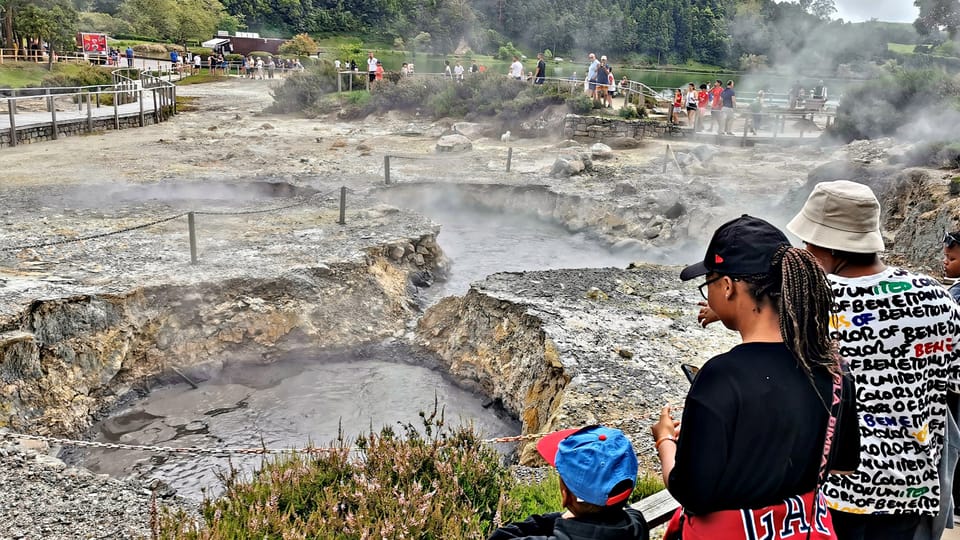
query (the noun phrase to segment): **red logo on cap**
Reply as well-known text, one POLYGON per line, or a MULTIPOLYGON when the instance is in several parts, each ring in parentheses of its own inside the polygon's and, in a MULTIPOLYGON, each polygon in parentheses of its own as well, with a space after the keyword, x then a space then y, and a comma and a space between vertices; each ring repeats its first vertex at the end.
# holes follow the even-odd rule
POLYGON ((719 255, 715 255, 715 262, 716 264, 720 264, 724 262, 724 259, 719 255))

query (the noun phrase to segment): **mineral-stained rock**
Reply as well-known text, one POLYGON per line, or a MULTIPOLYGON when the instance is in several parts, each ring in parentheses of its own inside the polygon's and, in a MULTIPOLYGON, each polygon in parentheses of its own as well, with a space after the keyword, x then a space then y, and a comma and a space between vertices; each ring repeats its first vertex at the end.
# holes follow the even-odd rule
MULTIPOLYGON (((738 342, 737 336, 715 325, 703 330, 696 322, 697 285, 678 281, 679 268, 637 264, 632 270, 600 269, 563 270, 496 274, 475 284, 466 296, 446 298, 426 312, 416 329, 420 343, 439 353, 451 374, 477 386, 491 399, 498 399, 522 420, 525 434, 602 422, 622 428, 631 437, 638 452, 651 458, 654 454, 648 430, 654 416, 664 404, 681 404, 689 386, 678 366, 684 362, 701 363, 738 342), (589 290, 603 291, 608 300, 600 302, 589 298, 589 290)), ((526 464, 540 463, 532 443, 521 448, 521 461, 526 464)))

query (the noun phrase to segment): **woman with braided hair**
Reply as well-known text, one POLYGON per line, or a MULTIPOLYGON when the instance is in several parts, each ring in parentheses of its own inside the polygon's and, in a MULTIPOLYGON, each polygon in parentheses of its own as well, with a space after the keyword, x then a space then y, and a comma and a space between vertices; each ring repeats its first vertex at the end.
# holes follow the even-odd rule
POLYGON ((685 402, 681 431, 666 407, 653 431, 667 489, 683 507, 674 518, 669 534, 682 540, 769 539, 833 539, 832 520, 818 488, 828 471, 853 471, 858 466, 859 442, 852 381, 843 375, 829 330, 834 296, 823 270, 807 251, 791 247, 783 233, 763 220, 746 215, 722 225, 713 236, 703 261, 685 268, 680 277, 684 281, 705 275, 700 291, 709 304, 700 321, 708 324, 714 316, 730 329, 739 332, 744 343, 707 361, 694 381, 685 402))

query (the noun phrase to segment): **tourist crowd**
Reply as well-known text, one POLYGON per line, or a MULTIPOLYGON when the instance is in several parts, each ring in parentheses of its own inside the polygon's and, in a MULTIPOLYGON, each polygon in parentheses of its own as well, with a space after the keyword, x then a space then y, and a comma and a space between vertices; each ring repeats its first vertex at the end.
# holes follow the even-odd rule
MULTIPOLYGON (((886 246, 880 230, 880 204, 869 186, 848 181, 819 183, 786 228, 803 242, 803 248, 793 247, 784 233, 763 219, 746 215, 719 226, 707 246, 703 260, 682 270, 680 280, 703 279, 698 321, 704 326, 717 322, 740 334, 743 343, 707 361, 694 376, 679 420, 667 406, 651 430, 667 488, 680 505, 665 534, 668 540, 786 539, 893 540, 939 539, 946 527, 953 527, 953 481, 960 445, 960 433, 955 422, 960 381, 960 282, 947 289, 932 277, 884 263, 880 255, 886 246)), ((499 528, 490 538, 578 539, 649 538, 644 518, 625 504, 636 482, 637 462, 633 448, 620 431, 597 425, 551 433, 538 443, 537 450, 558 471, 564 513, 539 515, 499 528)), ((943 236, 943 271, 948 278, 960 278, 960 230, 943 236)))

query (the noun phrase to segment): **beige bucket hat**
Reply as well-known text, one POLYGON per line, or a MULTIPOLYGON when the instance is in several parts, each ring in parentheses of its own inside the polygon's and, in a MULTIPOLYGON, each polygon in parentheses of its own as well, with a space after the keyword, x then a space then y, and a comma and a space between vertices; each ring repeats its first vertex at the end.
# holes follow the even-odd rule
POLYGON ((846 180, 818 183, 799 213, 787 224, 786 228, 806 243, 825 248, 855 253, 876 253, 884 250, 884 245, 879 226, 880 206, 876 197, 868 186, 846 180))

